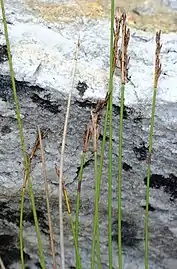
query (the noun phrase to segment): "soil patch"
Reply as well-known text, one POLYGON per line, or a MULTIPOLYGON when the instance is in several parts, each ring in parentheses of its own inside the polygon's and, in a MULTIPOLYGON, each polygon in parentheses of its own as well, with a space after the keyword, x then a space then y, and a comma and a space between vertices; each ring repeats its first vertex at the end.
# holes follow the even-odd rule
MULTIPOLYGON (((164 32, 176 32, 177 28, 177 11, 169 4, 167 5, 165 1, 159 0, 125 0, 115 0, 115 5, 121 13, 123 10, 127 12, 128 16, 128 24, 134 28, 141 29, 147 31, 155 31, 160 29, 164 32)), ((78 17, 82 17, 84 16, 92 18, 104 18, 109 16, 110 12, 110 0, 79 0, 61 1, 61 2, 54 0, 25 0, 28 6, 29 7, 44 19, 51 22, 58 22, 62 21, 66 22, 70 22, 74 21, 78 17)))

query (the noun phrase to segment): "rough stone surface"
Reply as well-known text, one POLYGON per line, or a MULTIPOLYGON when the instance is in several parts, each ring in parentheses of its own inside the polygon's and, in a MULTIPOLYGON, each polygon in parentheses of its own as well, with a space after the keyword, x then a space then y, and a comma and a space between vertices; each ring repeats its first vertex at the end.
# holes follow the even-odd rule
MULTIPOLYGON (((64 121, 66 110, 67 97, 72 85, 72 72, 74 55, 78 33, 80 33, 80 45, 77 69, 71 107, 65 156, 64 177, 73 212, 75 208, 78 171, 79 171, 84 129, 90 118, 90 111, 95 105, 98 98, 104 98, 108 87, 109 65, 109 21, 105 19, 93 20, 88 18, 80 19, 70 24, 46 22, 32 15, 21 1, 7 1, 6 6, 10 40, 18 95, 21 109, 27 153, 30 154, 36 139, 37 126, 48 133, 44 140, 45 155, 54 227, 58 267, 59 268, 59 243, 58 196, 58 180, 55 173, 55 165, 59 162, 64 121)), ((131 29, 131 40, 129 49, 130 61, 129 74, 131 80, 126 84, 124 121, 123 170, 122 195, 122 209, 123 215, 122 228, 123 256, 124 268, 144 268, 144 218, 149 126, 150 122, 154 63, 154 39, 151 34, 131 29)), ((177 39, 175 34, 162 35, 163 46, 161 56, 163 67, 157 97, 156 119, 151 170, 150 213, 150 222, 149 229, 150 233, 149 246, 150 269, 174 269, 177 265, 177 234, 176 230, 177 222, 177 168, 176 155, 177 149, 176 120, 177 112, 176 103, 177 99, 176 82, 177 64, 176 57, 177 53, 176 48, 177 39)), ((19 135, 11 86, 3 30, 1 25, 0 45, 0 130, 1 134, 0 148, 0 255, 7 269, 20 268, 19 243, 19 213, 20 191, 23 180, 23 165, 19 139, 19 135)), ((80 243, 83 268, 90 268, 91 254, 91 240, 94 193, 94 158, 91 144, 85 161, 81 198, 80 233, 80 243)), ((45 254, 47 268, 52 268, 52 259, 50 253, 47 219, 40 152, 38 151, 32 163, 31 173, 36 199, 36 203, 45 254)), ((115 81, 113 116, 114 129, 113 136, 113 267, 117 269, 117 179, 119 116, 119 96, 120 78, 116 74, 115 81)), ((25 201, 24 225, 25 255, 26 268, 41 268, 39 263, 34 225, 29 199, 27 194, 25 201)), ((108 268, 107 210, 107 159, 105 154, 100 204, 100 236, 102 260, 102 268, 108 268)), ((75 268, 75 255, 69 220, 65 207, 64 210, 65 243, 66 259, 66 268, 75 268)), ((101 133, 99 143, 102 139, 103 118, 100 129, 101 133)), ((105 148, 108 153, 108 141, 105 148)))

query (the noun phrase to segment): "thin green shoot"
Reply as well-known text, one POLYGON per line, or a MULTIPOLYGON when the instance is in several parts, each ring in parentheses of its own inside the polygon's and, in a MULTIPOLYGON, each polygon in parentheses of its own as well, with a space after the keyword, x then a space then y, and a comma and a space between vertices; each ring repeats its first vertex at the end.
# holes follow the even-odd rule
MULTIPOLYGON (((83 169, 85 160, 85 156, 86 152, 83 150, 81 158, 81 162, 79 174, 78 179, 77 195, 76 202, 76 209, 75 226, 75 237, 77 248, 79 247, 79 218, 80 202, 81 190, 81 186, 83 175, 83 169)), ((76 254, 76 268, 80 268, 79 265, 79 259, 77 258, 79 258, 76 254)))
MULTIPOLYGON (((97 263, 98 268, 101 268, 101 258, 99 230, 99 206, 100 190, 101 176, 102 170, 98 169, 99 168, 98 163, 98 154, 97 156, 98 144, 99 130, 98 128, 101 116, 102 111, 108 100, 108 99, 107 95, 104 100, 99 100, 97 103, 96 107, 91 113, 91 118, 90 129, 91 137, 93 137, 93 141, 94 161, 94 170, 95 186, 95 190, 94 211, 93 223, 92 244, 92 249, 91 264, 91 268, 94 268, 95 256, 95 245, 96 243, 97 263)), ((103 149, 101 158, 103 162, 104 151, 104 148, 101 149, 103 149)))
MULTIPOLYGON (((21 150, 22 150, 24 165, 25 174, 27 177, 31 202, 32 208, 35 224, 36 234, 37 232, 38 245, 40 260, 41 265, 42 269, 46 268, 45 267, 42 245, 40 237, 40 233, 38 223, 35 205, 33 192, 32 188, 32 184, 30 178, 30 168, 28 158, 26 152, 25 141, 23 131, 22 123, 20 113, 20 108, 16 90, 15 78, 14 73, 12 60, 11 53, 9 38, 8 34, 8 30, 5 12, 4 1, 2 0, 0 2, 1 3, 1 7, 3 23, 6 42, 7 48, 8 59, 10 71, 12 86, 14 102, 15 102, 17 120, 20 134, 21 150)), ((25 264, 23 250, 23 219, 24 201, 25 189, 22 189, 21 203, 20 208, 20 253, 21 259, 22 269, 25 269, 25 264)))
POLYGON ((148 229, 149 223, 149 191, 150 183, 151 163, 151 159, 153 143, 153 137, 155 118, 155 114, 156 100, 157 92, 158 82, 161 72, 161 66, 160 59, 159 57, 162 45, 161 46, 160 41, 161 31, 160 31, 156 33, 156 43, 155 58, 155 62, 154 81, 154 88, 152 102, 151 121, 150 125, 149 142, 148 162, 147 175, 146 195, 146 202, 145 221, 145 269, 148 269, 149 265, 148 256, 149 258, 149 233, 148 229))
POLYGON ((113 81, 114 69, 113 65, 114 55, 114 18, 115 4, 114 0, 112 0, 111 3, 111 21, 110 40, 110 60, 109 85, 109 97, 108 101, 109 105, 109 151, 108 176, 108 242, 109 268, 112 269, 113 265, 112 254, 112 115, 113 111, 112 111, 113 91, 113 81))
POLYGON ((54 240, 54 236, 52 220, 51 214, 51 210, 49 198, 49 191, 47 179, 46 172, 46 166, 44 154, 43 144, 42 140, 42 136, 41 131, 39 126, 38 125, 38 129, 39 143, 41 152, 42 168, 44 180, 45 191, 46 197, 47 212, 48 218, 49 228, 50 240, 50 244, 53 261, 53 269, 57 269, 56 257, 55 253, 54 240))
MULTIPOLYGON (((76 238, 76 234, 75 227, 72 215, 71 210, 70 204, 67 192, 64 181, 63 183, 63 193, 65 200, 66 205, 68 214, 70 219, 71 229, 72 233, 75 246, 76 258, 76 268, 81 269, 82 269, 82 266, 80 256, 78 244, 78 242, 76 238)), ((57 176, 59 172, 57 169, 57 176)))

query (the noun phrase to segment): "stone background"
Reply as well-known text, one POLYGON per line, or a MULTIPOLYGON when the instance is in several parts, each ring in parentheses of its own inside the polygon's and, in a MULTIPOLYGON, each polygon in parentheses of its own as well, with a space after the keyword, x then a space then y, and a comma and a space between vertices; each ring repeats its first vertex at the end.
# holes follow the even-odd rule
MULTIPOLYGON (((80 33, 81 45, 79 52, 77 72, 72 100, 65 157, 64 175, 73 213, 75 208, 77 182, 84 129, 90 118, 90 112, 99 97, 104 99, 107 89, 109 70, 109 23, 103 3, 88 3, 89 12, 98 10, 97 19, 88 14, 84 17, 77 13, 77 19, 68 21, 69 15, 64 18, 57 13, 58 19, 53 15, 49 18, 50 13, 39 8, 53 5, 56 12, 56 6, 62 3, 35 2, 30 3, 19 1, 6 1, 6 10, 18 95, 20 102, 21 112, 28 155, 32 150, 36 137, 37 126, 49 132, 44 141, 45 156, 54 228, 58 267, 59 268, 59 252, 58 187, 58 181, 55 174, 55 165, 59 163, 63 128, 66 109, 67 95, 71 87, 73 60, 78 33, 80 33), (105 12, 104 17, 96 7, 105 12)), ((130 60, 129 73, 131 80, 126 86, 124 120, 123 171, 122 202, 123 221, 122 226, 123 252, 124 268, 129 269, 144 268, 144 217, 149 126, 150 122, 154 63, 154 34, 131 28, 131 39, 129 49, 130 60)), ((177 206, 176 202, 177 194, 177 170, 176 154, 177 150, 176 119, 177 112, 176 103, 177 99, 176 82, 177 63, 176 50, 177 37, 175 33, 162 34, 163 45, 161 54, 162 68, 162 74, 160 79, 157 97, 156 120, 151 171, 150 212, 150 238, 149 242, 150 250, 150 269, 174 269, 177 265, 177 214, 177 206)), ((1 24, 0 39, 0 161, 0 254, 7 268, 20 268, 19 241, 19 212, 20 190, 23 179, 23 165, 19 142, 19 134, 12 95, 3 29, 1 24)), ((81 255, 83 263, 83 268, 90 268, 91 241, 94 193, 93 154, 91 145, 84 166, 84 174, 81 197, 80 236, 81 255)), ((31 174, 35 193, 37 209, 44 248, 47 268, 52 268, 52 262, 49 245, 49 237, 40 153, 38 151, 32 163, 31 174)), ((120 77, 115 75, 113 121, 114 125, 113 140, 113 247, 114 268, 117 268, 117 230, 116 226, 117 218, 117 178, 119 118, 119 99, 120 77)), ((26 268, 40 268, 37 252, 37 246, 33 219, 28 195, 26 195, 25 203, 24 230, 26 268)), ((102 268, 108 268, 107 209, 107 161, 108 143, 107 141, 101 191, 100 208, 100 233, 102 261, 102 268)), ((75 256, 68 215, 64 207, 65 246, 66 256, 66 268, 75 268, 75 256)), ((100 128, 100 143, 102 138, 103 119, 100 128)), ((158 17, 159 13, 152 10, 153 17, 158 17)), ((142 9, 145 15, 146 5, 143 1, 142 9)), ((128 9, 135 7, 133 2, 128 9)), ((148 29, 148 25, 144 23, 144 27, 148 29)), ((151 27, 155 28, 153 23, 151 27)))

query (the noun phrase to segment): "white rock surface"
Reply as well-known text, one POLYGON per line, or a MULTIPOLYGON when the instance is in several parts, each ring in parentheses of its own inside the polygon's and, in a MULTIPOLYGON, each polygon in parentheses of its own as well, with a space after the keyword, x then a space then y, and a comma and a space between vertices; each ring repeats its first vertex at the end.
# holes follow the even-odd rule
MULTIPOLYGON (((21 1, 16 1, 16 12, 13 11, 14 5, 13 1, 9 2, 6 2, 7 17, 13 24, 9 26, 9 34, 12 47, 13 62, 17 80, 26 81, 44 88, 60 90, 65 93, 69 91, 71 87, 73 62, 78 36, 80 34, 80 45, 76 80, 84 78, 89 87, 84 97, 104 97, 107 90, 107 84, 109 73, 109 20, 94 21, 86 19, 81 23, 77 22, 70 25, 46 23, 25 13, 21 19, 19 16, 19 7, 24 12, 23 6, 17 4, 21 1), (16 14, 18 11, 18 15, 13 19, 12 11, 16 14)), ((154 56, 155 46, 154 35, 138 31, 131 29, 131 37, 129 49, 129 54, 131 58, 129 72, 132 81, 135 86, 133 88, 131 83, 127 85, 125 95, 125 105, 133 105, 143 101, 151 103, 152 99, 153 78, 154 66, 154 56)), ((176 57, 176 48, 177 38, 175 33, 162 35, 162 41, 163 46, 161 55, 162 67, 162 74, 159 83, 157 102, 177 102, 177 94, 175 85, 177 68, 176 57)), ((114 103, 118 102, 120 81, 118 77, 115 80, 115 94, 114 103)), ((1 66, 2 72, 6 74, 8 68, 1 66)), ((3 42, 1 36, 1 43, 3 42)))

